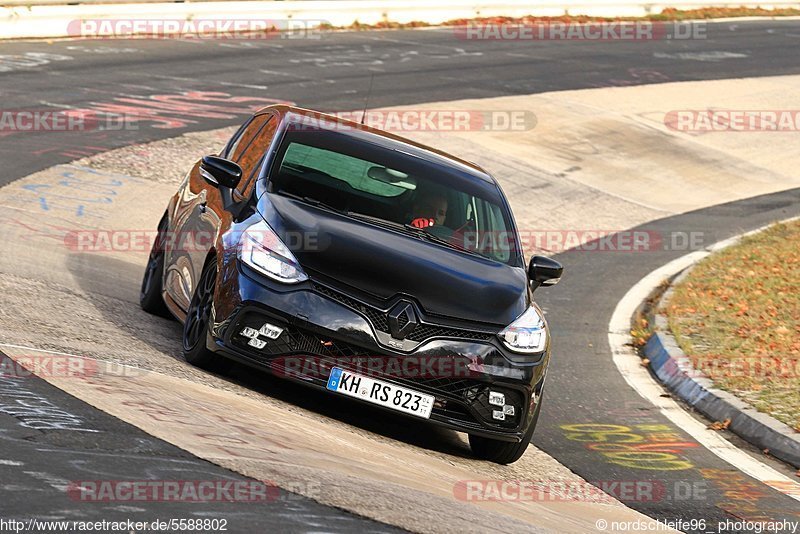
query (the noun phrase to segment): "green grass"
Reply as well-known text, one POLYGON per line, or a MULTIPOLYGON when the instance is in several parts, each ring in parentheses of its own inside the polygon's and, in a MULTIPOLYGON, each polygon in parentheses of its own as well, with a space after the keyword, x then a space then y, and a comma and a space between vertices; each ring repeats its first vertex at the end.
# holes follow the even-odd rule
POLYGON ((696 367, 713 380, 717 386, 738 396, 759 410, 768 413, 800 432, 800 222, 774 226, 700 262, 676 288, 664 311, 668 317, 670 327, 682 349, 690 356, 696 367))

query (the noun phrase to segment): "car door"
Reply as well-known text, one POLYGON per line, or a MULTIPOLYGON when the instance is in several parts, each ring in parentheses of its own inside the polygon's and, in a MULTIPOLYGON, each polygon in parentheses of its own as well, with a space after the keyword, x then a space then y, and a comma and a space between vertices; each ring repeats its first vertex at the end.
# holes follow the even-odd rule
MULTIPOLYGON (((195 283, 200 277, 208 253, 214 245, 220 228, 230 224, 231 215, 224 208, 219 190, 206 182, 200 174, 200 160, 190 172, 186 184, 181 193, 173 227, 175 231, 175 246, 168 252, 166 290, 175 302, 185 311, 189 306, 195 283)), ((239 164, 243 168, 242 180, 234 193, 236 200, 244 201, 255 183, 260 156, 266 151, 275 132, 277 120, 271 111, 254 115, 234 136, 220 155, 239 164)))

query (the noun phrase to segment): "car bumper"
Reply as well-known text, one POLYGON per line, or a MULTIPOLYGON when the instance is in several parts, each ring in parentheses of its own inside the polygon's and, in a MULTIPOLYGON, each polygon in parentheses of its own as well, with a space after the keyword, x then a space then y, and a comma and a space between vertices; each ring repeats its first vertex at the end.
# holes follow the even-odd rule
POLYGON ((495 336, 474 336, 480 339, 464 339, 445 335, 453 332, 464 334, 463 329, 429 328, 426 332, 434 334, 409 351, 393 350, 381 343, 381 319, 375 309, 320 283, 308 282, 295 286, 273 285, 240 265, 236 273, 234 298, 222 299, 226 306, 216 308, 212 332, 214 342, 209 348, 246 364, 268 370, 279 376, 324 390, 332 368, 336 367, 432 395, 436 398, 429 421, 455 430, 516 443, 522 439, 540 399, 549 356, 547 352, 526 363, 511 362, 495 336), (496 413, 504 408, 489 403, 489 392, 502 393, 514 412, 499 420, 496 413), (248 328, 260 330, 266 323, 281 330, 274 340, 262 334, 254 344, 246 334, 248 328))

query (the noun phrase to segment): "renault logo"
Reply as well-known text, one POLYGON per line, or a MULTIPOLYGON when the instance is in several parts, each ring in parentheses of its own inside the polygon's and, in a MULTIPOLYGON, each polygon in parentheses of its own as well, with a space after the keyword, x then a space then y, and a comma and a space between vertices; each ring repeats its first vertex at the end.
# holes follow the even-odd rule
POLYGON ((405 301, 400 301, 388 312, 387 316, 390 333, 393 338, 402 340, 414 330, 418 326, 419 322, 414 306, 411 302, 405 301))

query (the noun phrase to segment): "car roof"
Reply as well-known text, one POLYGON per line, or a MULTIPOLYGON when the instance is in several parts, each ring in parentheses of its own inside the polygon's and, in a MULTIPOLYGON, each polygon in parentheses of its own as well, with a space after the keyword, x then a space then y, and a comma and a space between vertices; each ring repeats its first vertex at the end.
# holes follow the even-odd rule
POLYGON ((457 168, 471 176, 492 184, 498 185, 496 181, 486 170, 476 164, 431 147, 379 129, 357 123, 337 116, 298 107, 280 104, 264 107, 255 114, 267 113, 271 110, 278 113, 283 121, 299 123, 305 120, 317 121, 324 125, 340 125, 345 126, 340 131, 357 139, 376 144, 384 148, 395 150, 409 154, 418 158, 457 168))

